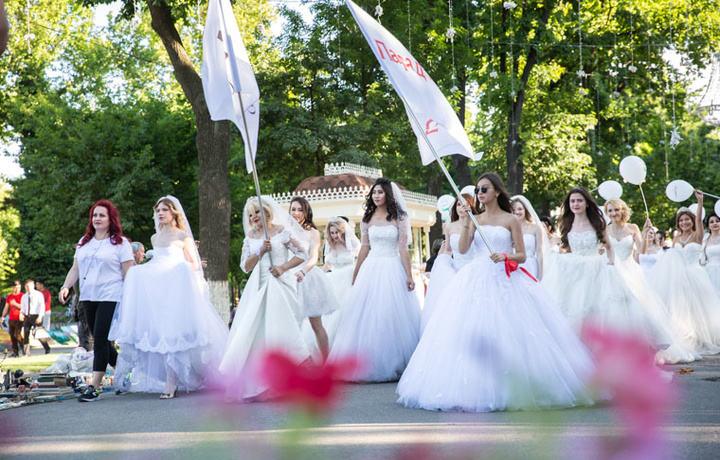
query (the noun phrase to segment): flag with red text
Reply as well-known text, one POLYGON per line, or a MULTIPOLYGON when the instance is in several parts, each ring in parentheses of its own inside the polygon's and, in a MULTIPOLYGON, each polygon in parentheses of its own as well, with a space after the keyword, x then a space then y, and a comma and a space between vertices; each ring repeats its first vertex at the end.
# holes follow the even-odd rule
POLYGON ((247 172, 252 172, 252 160, 257 150, 257 143, 259 128, 259 90, 252 67, 234 16, 230 0, 210 0, 204 30, 203 42, 202 83, 208 109, 213 121, 230 120, 237 126, 241 133, 245 144, 247 172), (242 98, 244 113, 241 107, 238 92, 242 98), (243 122, 244 115, 247 133, 243 122))
POLYGON ((350 0, 345 0, 362 32, 393 86, 403 101, 414 132, 418 140, 418 145, 424 166, 436 160, 423 136, 427 138, 440 157, 457 154, 476 160, 482 158, 482 153, 474 154, 467 134, 447 99, 420 64, 396 38, 369 15, 350 0))

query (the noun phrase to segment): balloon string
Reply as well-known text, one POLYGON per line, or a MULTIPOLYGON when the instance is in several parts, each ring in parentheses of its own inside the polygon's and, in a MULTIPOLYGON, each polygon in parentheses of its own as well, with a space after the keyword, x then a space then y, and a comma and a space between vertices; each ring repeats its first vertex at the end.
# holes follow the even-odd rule
POLYGON ((638 184, 640 189, 643 201, 643 202, 645 208, 646 214, 647 219, 650 219, 646 200, 642 187, 642 183, 638 184))

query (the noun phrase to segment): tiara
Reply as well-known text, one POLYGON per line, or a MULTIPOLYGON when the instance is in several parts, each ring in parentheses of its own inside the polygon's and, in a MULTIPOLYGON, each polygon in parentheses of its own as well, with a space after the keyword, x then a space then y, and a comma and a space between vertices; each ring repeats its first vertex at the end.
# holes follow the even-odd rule
POLYGON ((695 215, 695 213, 687 207, 685 207, 683 206, 677 210, 676 215, 679 215, 680 213, 687 212, 693 215, 695 215))

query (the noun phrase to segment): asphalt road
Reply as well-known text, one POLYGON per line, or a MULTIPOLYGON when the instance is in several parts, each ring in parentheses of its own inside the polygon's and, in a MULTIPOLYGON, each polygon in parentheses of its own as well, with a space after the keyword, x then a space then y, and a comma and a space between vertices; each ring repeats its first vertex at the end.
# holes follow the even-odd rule
MULTIPOLYGON (((0 412, 0 459, 219 459, 230 458, 253 459, 277 458, 340 459, 344 460, 398 458, 418 460, 433 458, 534 459, 608 459, 607 449, 615 444, 624 431, 611 406, 605 405, 588 408, 544 412, 446 413, 407 409, 395 403, 395 384, 374 384, 344 386, 342 404, 324 420, 305 421, 282 403, 227 404, 210 392, 183 394, 172 400, 159 400, 158 395, 142 394, 120 395, 106 393, 100 401, 82 404, 72 400, 40 404, 0 412)), ((671 414, 670 423, 662 427, 663 449, 669 458, 720 459, 720 357, 711 357, 693 365, 668 366, 667 370, 694 369, 693 373, 673 375, 683 393, 671 414)))

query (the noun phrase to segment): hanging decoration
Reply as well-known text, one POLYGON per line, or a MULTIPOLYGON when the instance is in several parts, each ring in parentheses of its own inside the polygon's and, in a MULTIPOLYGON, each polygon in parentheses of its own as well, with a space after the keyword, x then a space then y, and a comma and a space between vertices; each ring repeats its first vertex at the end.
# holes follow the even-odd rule
POLYGON ((579 95, 584 96, 588 95, 588 90, 583 87, 583 81, 586 76, 583 66, 582 31, 582 15, 581 17, 582 9, 582 0, 578 0, 578 32, 579 64, 579 69, 576 73, 579 79, 578 86, 578 91, 579 95))
POLYGON ((28 54, 32 54, 32 49, 31 42, 36 38, 35 34, 31 32, 30 23, 31 25, 31 8, 33 1, 31 0, 27 0, 26 7, 26 26, 27 28, 26 33, 23 38, 27 43, 28 49, 28 54))
POLYGON ((453 0, 448 0, 448 6, 449 26, 447 30, 445 35, 448 40, 450 40, 451 45, 452 67, 452 77, 451 75, 452 82, 451 93, 454 93, 458 91, 458 88, 456 84, 456 72, 455 61, 454 38, 455 34, 456 36, 456 31, 453 26, 453 0))
POLYGON ((381 5, 380 0, 378 0, 378 3, 375 8, 375 15, 379 21, 383 14, 383 9, 381 5))

